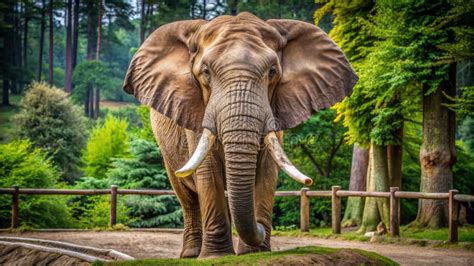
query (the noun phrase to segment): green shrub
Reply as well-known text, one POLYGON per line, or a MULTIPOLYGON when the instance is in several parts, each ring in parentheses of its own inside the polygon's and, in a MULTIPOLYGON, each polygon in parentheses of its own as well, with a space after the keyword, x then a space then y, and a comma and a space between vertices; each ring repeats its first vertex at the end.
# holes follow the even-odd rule
MULTIPOLYGON (((10 187, 14 185, 25 188, 51 188, 57 185, 57 181, 59 176, 52 163, 40 149, 32 147, 31 141, 26 140, 12 142, 7 144, 0 145, 0 187, 10 187)), ((70 227, 72 219, 67 209, 65 197, 21 195, 20 198, 19 220, 21 225, 25 226, 45 228, 54 227, 70 227)), ((10 226, 10 219, 11 199, 11 195, 5 195, 0 197, 0 226, 3 228, 10 226)))
POLYGON ((35 147, 39 147, 49 155, 62 172, 63 179, 71 182, 80 175, 80 160, 81 150, 84 148, 87 137, 86 120, 82 115, 80 108, 72 104, 67 95, 62 91, 56 88, 43 83, 38 83, 34 82, 28 89, 21 102, 22 111, 13 118, 19 128, 19 137, 30 139, 35 147))
MULTIPOLYGON (((81 213, 78 219, 80 228, 85 228, 91 229, 96 228, 102 228, 109 227, 110 217, 110 196, 105 195, 101 196, 92 196, 88 197, 85 204, 79 204, 79 202, 73 203, 73 209, 75 206, 75 211, 81 213)), ((116 218, 118 223, 125 224, 129 224, 135 220, 131 218, 126 214, 130 211, 124 204, 124 197, 118 197, 117 200, 116 218)))
MULTIPOLYGON (((135 139, 130 144, 130 149, 131 157, 115 159, 113 163, 113 169, 108 173, 108 177, 111 183, 116 184, 121 188, 130 188, 135 189, 139 188, 158 189, 171 189, 162 161, 161 152, 155 143, 141 139, 135 139)), ((126 196, 125 205, 130 209, 129 213, 131 217, 142 218, 129 224, 131 227, 177 227, 182 225, 182 213, 176 197, 168 195, 161 196, 126 196)))
POLYGON ((92 131, 89 139, 87 143, 87 147, 83 155, 83 161, 85 165, 84 169, 85 175, 97 178, 105 178, 108 170, 110 169, 113 158, 128 157, 128 139, 127 130, 128 124, 126 120, 118 119, 110 115, 106 117, 104 124, 98 124, 92 131))

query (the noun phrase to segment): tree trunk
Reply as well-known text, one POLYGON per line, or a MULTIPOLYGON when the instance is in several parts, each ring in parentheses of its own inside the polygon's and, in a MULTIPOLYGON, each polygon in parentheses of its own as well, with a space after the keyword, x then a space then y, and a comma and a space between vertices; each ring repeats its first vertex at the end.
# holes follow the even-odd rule
POLYGON ((71 93, 72 89, 72 0, 68 0, 67 2, 66 13, 66 53, 65 72, 64 83, 64 91, 67 93, 71 93))
POLYGON ((230 5, 230 13, 232 16, 236 16, 237 14, 237 0, 230 0, 229 7, 230 5))
MULTIPOLYGON (((441 83, 437 90, 423 97, 423 140, 420 152, 421 175, 420 192, 447 192, 452 188, 453 180, 453 175, 452 168, 456 160, 455 145, 455 113, 442 104, 451 103, 443 94, 443 92, 450 96, 454 97, 456 90, 456 65, 451 63, 449 71, 449 79, 441 83)), ((448 202, 445 200, 419 200, 418 216, 411 226, 434 228, 442 227, 448 225, 448 202)))
POLYGON ((390 145, 387 146, 388 167, 390 182, 390 187, 397 187, 401 189, 402 183, 402 172, 403 150, 402 146, 403 144, 403 126, 397 130, 396 135, 398 140, 399 140, 398 144, 390 145))
POLYGON ((100 90, 97 86, 96 90, 95 101, 94 118, 95 119, 97 119, 99 117, 100 113, 100 90))
POLYGON ((23 40, 23 56, 22 67, 25 68, 27 67, 27 51, 28 37, 28 33, 29 17, 27 17, 28 12, 26 3, 25 5, 25 16, 24 21, 23 40))
POLYGON ((141 0, 141 7, 140 11, 141 15, 140 26, 140 43, 143 43, 145 38, 145 24, 146 20, 145 9, 145 0, 141 0))
POLYGON ((42 8, 41 15, 40 32, 39 47, 38 62, 38 68, 37 77, 36 79, 38 82, 41 81, 42 74, 43 60, 44 45, 45 25, 45 7, 46 5, 45 0, 42 0, 42 8))
POLYGON ((102 32, 102 3, 100 0, 98 3, 98 21, 97 34, 96 53, 96 60, 99 61, 100 59, 101 38, 102 32))
POLYGON ((12 43, 12 49, 8 50, 12 53, 12 61, 9 67, 14 71, 10 77, 11 84, 10 90, 12 94, 18 94, 19 92, 18 76, 17 72, 21 69, 21 60, 20 56, 19 51, 21 52, 21 42, 19 39, 20 34, 19 31, 20 24, 19 23, 19 15, 20 11, 18 9, 18 3, 15 3, 12 11, 14 15, 13 14, 12 29, 12 37, 9 39, 12 43))
POLYGON ((78 43, 79 33, 79 16, 80 0, 75 0, 74 3, 74 9, 73 22, 72 29, 73 27, 72 46, 72 71, 73 71, 77 64, 78 43))
MULTIPOLYGON (((367 191, 374 191, 385 192, 389 191, 390 182, 388 173, 387 150, 386 146, 377 145, 372 142, 370 146, 369 155, 369 165, 370 165, 367 178, 367 191)), ((362 224, 359 230, 360 233, 364 233, 368 231, 375 231, 378 224, 382 221, 387 227, 389 224, 389 198, 380 198, 368 197, 365 201, 362 224)))
MULTIPOLYGON (((93 15, 92 10, 94 1, 88 1, 87 6, 87 11, 88 9, 87 16, 87 56, 86 56, 89 61, 93 60, 93 47, 94 37, 93 33, 94 29, 93 24, 93 15)), ((92 87, 88 87, 90 88, 87 88, 87 92, 85 101, 85 105, 87 105, 86 112, 88 117, 92 118, 94 114, 94 91, 92 87)))
MULTIPOLYGON (((354 191, 366 191, 366 181, 368 169, 369 159, 369 153, 367 149, 354 144, 353 149, 351 172, 350 179, 349 190, 354 191)), ((364 205, 365 199, 361 197, 348 197, 347 205, 342 222, 342 227, 347 227, 359 225, 361 224, 364 205)))
POLYGON ((92 14, 93 3, 92 1, 88 1, 87 6, 87 54, 87 60, 93 60, 93 40, 94 42, 93 33, 94 30, 93 25, 93 12, 92 14))
POLYGON ((10 26, 12 26, 13 20, 12 18, 14 9, 13 3, 8 2, 5 5, 6 12, 3 15, 3 21, 2 33, 4 33, 3 42, 2 57, 0 61, 2 74, 1 75, 3 84, 2 89, 2 106, 10 106, 10 98, 9 100, 10 90, 11 69, 10 67, 12 63, 12 53, 11 55, 12 44, 11 40, 13 32, 10 26))
POLYGON ((53 7, 54 1, 50 0, 49 11, 49 71, 48 82, 52 87, 53 85, 53 70, 54 66, 53 57, 54 37, 54 20, 53 7))

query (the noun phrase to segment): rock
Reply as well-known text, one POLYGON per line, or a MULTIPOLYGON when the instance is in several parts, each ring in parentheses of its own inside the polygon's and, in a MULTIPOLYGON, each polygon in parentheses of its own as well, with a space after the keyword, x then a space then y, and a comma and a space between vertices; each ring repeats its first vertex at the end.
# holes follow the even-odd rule
POLYGON ((377 235, 383 235, 387 234, 388 230, 387 232, 387 228, 383 222, 380 222, 377 226, 377 235))
POLYGON ((374 231, 370 232, 367 232, 363 235, 366 237, 371 237, 375 236, 376 232, 374 231))

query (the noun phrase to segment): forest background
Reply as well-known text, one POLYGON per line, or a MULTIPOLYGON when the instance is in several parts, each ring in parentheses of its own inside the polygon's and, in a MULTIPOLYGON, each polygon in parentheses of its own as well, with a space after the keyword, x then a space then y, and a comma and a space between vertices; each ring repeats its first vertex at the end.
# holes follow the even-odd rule
MULTIPOLYGON (((296 19, 319 25, 340 45, 356 70, 360 78, 352 96, 333 108, 318 112, 303 124, 285 133, 285 149, 298 168, 314 179, 312 190, 330 190, 332 185, 341 185, 343 189, 375 191, 388 191, 391 185, 406 191, 441 192, 454 188, 465 194, 474 194, 473 42, 473 1, 347 1, 302 0, 284 1, 264 0, 230 1, 84 0, 64 0, 19 1, 5 0, 0 5, 1 56, 0 79, 3 94, 0 121, 0 187, 57 188, 107 188, 114 183, 121 188, 170 189, 159 150, 151 132, 147 107, 141 106, 122 90, 123 79, 131 58, 144 39, 156 28, 169 22, 186 19, 211 19, 219 15, 249 11, 263 19, 278 18, 296 19)), ((20 196, 20 222, 24 228, 95 228, 108 226, 108 197, 58 196, 20 196)), ((173 196, 120 196, 117 221, 129 227, 182 227, 182 215, 178 202, 173 196)), ((372 231, 380 221, 388 225, 388 202, 384 199, 349 198, 345 203, 343 225, 358 227, 360 232, 372 231)), ((412 227, 437 228, 447 225, 447 202, 429 200, 402 200, 401 222, 412 227)), ((273 226, 279 230, 292 230, 299 222, 299 200, 292 198, 275 198, 273 226)), ((330 199, 311 199, 311 227, 327 227, 331 220, 330 199)), ((0 228, 10 227, 10 197, 3 194, 0 198, 0 228)), ((280 174, 277 190, 297 190, 302 187, 280 174)), ((464 223, 472 222, 472 207, 466 206, 464 223)))

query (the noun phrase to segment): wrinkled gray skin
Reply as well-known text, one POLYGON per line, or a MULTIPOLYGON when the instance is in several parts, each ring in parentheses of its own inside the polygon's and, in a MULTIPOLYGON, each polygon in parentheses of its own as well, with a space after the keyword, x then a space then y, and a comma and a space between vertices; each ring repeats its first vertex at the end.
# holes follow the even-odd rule
POLYGON ((281 143, 281 130, 298 125, 306 119, 315 111, 330 106, 350 93, 356 80, 355 75, 340 49, 318 28, 302 22, 286 20, 273 20, 266 22, 248 13, 243 13, 238 16, 223 16, 209 22, 201 21, 183 21, 161 27, 150 36, 135 55, 126 78, 124 87, 126 91, 133 94, 143 103, 151 106, 151 120, 154 133, 163 155, 170 180, 183 209, 184 219, 184 239, 181 257, 214 257, 234 253, 231 231, 231 223, 235 225, 239 238, 237 254, 270 250, 272 207, 278 169, 263 141, 263 137, 270 132, 277 132, 281 143), (174 173, 184 165, 193 154, 203 128, 209 129, 218 138, 212 149, 192 176, 178 179, 174 173), (226 189, 229 195, 227 200, 224 193, 226 189))

